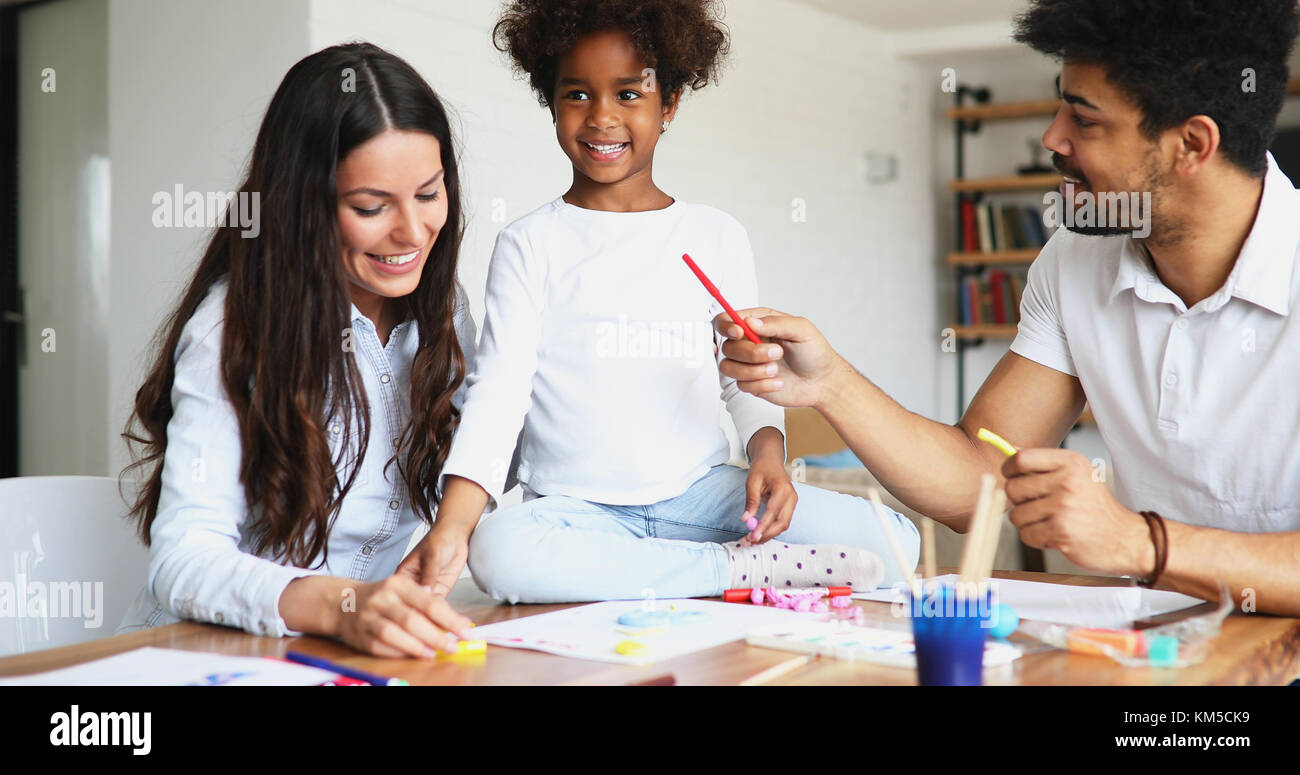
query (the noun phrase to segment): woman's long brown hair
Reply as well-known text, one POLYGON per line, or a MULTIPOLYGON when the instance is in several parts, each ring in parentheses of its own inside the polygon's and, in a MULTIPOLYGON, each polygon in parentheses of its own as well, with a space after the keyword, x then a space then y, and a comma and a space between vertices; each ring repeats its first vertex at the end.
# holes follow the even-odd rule
POLYGON ((369 439, 369 405, 352 349, 344 346, 350 323, 350 282, 344 270, 337 217, 336 169, 351 150, 388 129, 427 132, 440 141, 448 212, 414 292, 400 300, 418 331, 419 343, 411 371, 409 424, 400 432, 395 459, 417 517, 431 524, 436 480, 445 461, 459 415, 451 398, 464 379, 465 361, 454 327, 458 251, 463 227, 455 149, 447 115, 436 93, 405 61, 371 44, 350 44, 324 49, 296 63, 278 87, 261 125, 242 192, 261 192, 260 235, 242 238, 240 225, 225 225, 215 231, 182 298, 155 340, 156 352, 123 435, 134 460, 122 473, 143 469, 148 472, 131 513, 146 546, 159 508, 177 348, 183 329, 216 282, 228 280, 221 348, 222 384, 237 417, 242 449, 240 477, 246 500, 252 551, 303 567, 325 561, 328 532, 361 466, 369 439), (342 439, 351 439, 354 419, 359 443, 354 462, 346 442, 334 457, 323 429, 332 422, 343 425, 342 439))

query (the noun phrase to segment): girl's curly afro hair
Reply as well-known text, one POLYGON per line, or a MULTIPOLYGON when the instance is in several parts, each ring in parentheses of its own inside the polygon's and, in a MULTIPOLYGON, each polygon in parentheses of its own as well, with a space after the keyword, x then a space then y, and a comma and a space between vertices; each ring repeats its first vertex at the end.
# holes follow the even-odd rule
POLYGON ((517 71, 527 75, 540 104, 551 108, 559 59, 587 34, 614 29, 626 31, 638 53, 653 70, 663 100, 687 87, 695 91, 717 80, 721 62, 729 50, 729 33, 715 12, 716 0, 513 0, 506 5, 493 31, 493 45, 510 56, 517 71))

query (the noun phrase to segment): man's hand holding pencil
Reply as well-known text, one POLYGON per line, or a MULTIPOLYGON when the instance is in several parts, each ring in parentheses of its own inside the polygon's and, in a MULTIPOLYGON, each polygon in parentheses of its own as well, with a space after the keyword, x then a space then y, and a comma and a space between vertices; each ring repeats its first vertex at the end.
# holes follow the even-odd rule
POLYGON ((763 341, 760 345, 748 341, 742 328, 725 312, 714 318, 715 330, 727 338, 722 347, 724 359, 720 364, 721 374, 736 379, 739 389, 785 407, 818 407, 829 392, 835 389, 838 376, 855 374, 853 367, 833 350, 821 332, 808 320, 763 307, 755 307, 736 311, 763 341))

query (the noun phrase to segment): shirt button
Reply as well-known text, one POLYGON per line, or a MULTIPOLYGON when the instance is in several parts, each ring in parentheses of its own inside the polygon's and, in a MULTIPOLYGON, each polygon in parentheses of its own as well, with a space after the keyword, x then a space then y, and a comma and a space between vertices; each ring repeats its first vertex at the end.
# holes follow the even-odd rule
POLYGON ((389 508, 393 510, 397 510, 400 504, 398 500, 390 500, 389 504, 389 508))
POLYGON ((341 433, 341 426, 337 424, 330 426, 330 431, 333 435, 337 435, 341 433))
POLYGON ((1169 387, 1174 387, 1177 383, 1177 376, 1172 373, 1166 375, 1164 379, 1164 384, 1169 387))
POLYGON ((219 624, 223 623, 224 619, 223 615, 219 612, 215 614, 213 618, 214 622, 219 624))
POLYGON ((1183 330, 1187 329, 1189 324, 1187 320, 1181 318, 1176 321, 1175 325, 1178 330, 1183 330))
POLYGON ((361 551, 363 555, 368 556, 372 554, 373 548, 369 545, 363 545, 361 551))
POLYGON ((381 382, 386 384, 389 383, 391 378, 389 374, 383 374, 380 378, 381 382))

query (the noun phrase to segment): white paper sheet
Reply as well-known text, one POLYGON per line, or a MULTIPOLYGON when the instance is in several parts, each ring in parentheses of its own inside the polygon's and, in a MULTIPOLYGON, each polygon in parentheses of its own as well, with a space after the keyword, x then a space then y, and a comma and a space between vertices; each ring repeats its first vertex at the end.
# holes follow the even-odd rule
POLYGON ((642 635, 630 634, 616 622, 621 614, 642 608, 644 601, 614 601, 598 603, 476 627, 474 636, 496 646, 530 649, 574 658, 628 664, 644 664, 710 648, 744 638, 751 631, 813 621, 820 615, 746 604, 685 599, 653 601, 656 610, 698 611, 707 615, 704 620, 668 626, 663 632, 642 635), (615 651, 616 644, 629 640, 644 644, 647 650, 640 655, 623 655, 615 651))
MULTIPOLYGON (((916 668, 915 644, 910 630, 892 630, 856 626, 846 622, 804 624, 790 631, 767 631, 751 632, 745 640, 752 646, 804 653, 814 653, 848 661, 863 661, 898 667, 916 668)), ((1018 646, 991 639, 986 640, 983 661, 984 668, 996 667, 1012 662, 1023 654, 1018 646)))
MULTIPOLYGON (((1105 587, 1068 585, 1020 580, 995 579, 997 602, 1008 604, 1021 619, 1053 622, 1071 625, 1108 628, 1124 628, 1134 621, 1198 605, 1205 601, 1171 591, 1146 589, 1141 587, 1105 587)), ((852 594, 852 598, 890 603, 903 600, 903 590, 882 589, 869 592, 852 594)), ((943 583, 955 583, 958 577, 953 573, 936 578, 943 583)))
POLYGON ((0 686, 16 685, 149 686, 219 685, 228 686, 301 686, 322 684, 338 677, 334 672, 279 660, 260 657, 231 656, 214 653, 144 647, 102 659, 52 671, 18 676, 0 677, 0 686))

